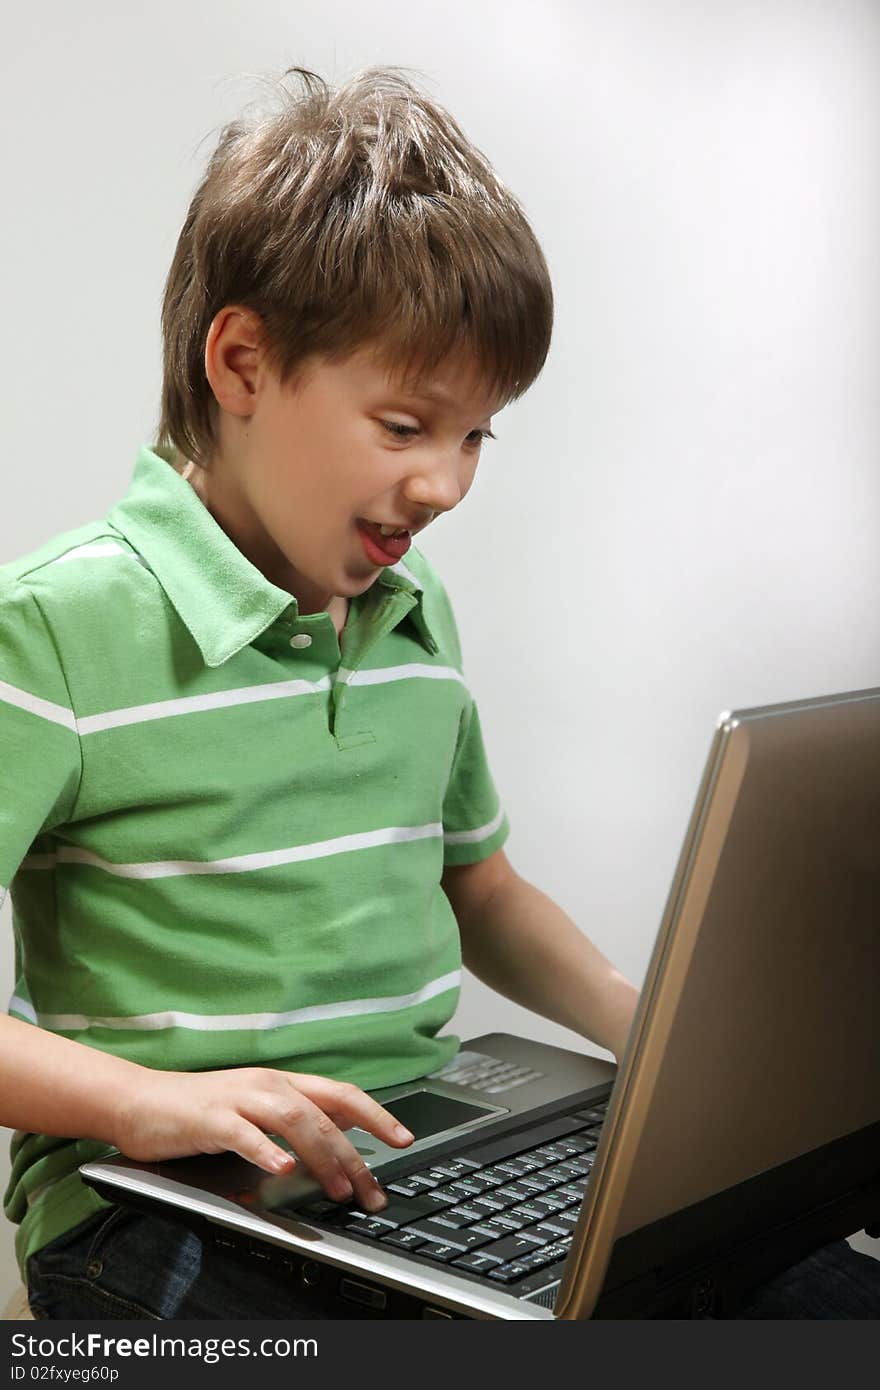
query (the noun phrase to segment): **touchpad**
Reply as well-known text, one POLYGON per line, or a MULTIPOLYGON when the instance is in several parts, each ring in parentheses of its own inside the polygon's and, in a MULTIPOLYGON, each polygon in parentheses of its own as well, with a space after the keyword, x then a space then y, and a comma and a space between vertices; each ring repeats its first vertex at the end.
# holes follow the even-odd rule
POLYGON ((420 1140, 448 1129, 452 1129, 482 1117, 495 1107, 472 1104, 427 1090, 417 1090, 384 1102, 384 1108, 392 1114, 420 1140))

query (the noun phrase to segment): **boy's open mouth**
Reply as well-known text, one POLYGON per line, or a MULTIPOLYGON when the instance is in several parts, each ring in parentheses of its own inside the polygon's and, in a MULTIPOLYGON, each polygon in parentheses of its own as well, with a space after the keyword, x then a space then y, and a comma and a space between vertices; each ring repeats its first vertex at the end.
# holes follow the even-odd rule
POLYGON ((404 530, 397 534, 382 535, 383 528, 380 523, 371 522, 358 518, 356 522, 366 554, 372 564, 384 566, 396 563, 409 549, 412 539, 409 530, 404 530))

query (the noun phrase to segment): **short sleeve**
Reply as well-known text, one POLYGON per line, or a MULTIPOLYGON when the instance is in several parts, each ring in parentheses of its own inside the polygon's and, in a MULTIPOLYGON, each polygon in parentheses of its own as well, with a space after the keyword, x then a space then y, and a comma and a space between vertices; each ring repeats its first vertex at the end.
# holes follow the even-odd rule
POLYGON ((36 835, 68 820, 78 789, 81 765, 78 733, 60 660, 36 599, 23 585, 0 578, 0 902, 36 835))
POLYGON ((463 717, 462 729, 443 806, 444 864, 451 865, 474 863, 488 857, 503 845, 509 835, 509 826, 490 773, 476 704, 472 700, 463 717))

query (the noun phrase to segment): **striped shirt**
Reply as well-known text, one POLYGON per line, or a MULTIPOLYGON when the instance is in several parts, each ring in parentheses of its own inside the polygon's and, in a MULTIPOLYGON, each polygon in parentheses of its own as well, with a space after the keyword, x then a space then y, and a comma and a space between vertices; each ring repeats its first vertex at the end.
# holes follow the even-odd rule
MULTIPOLYGON (((476 706, 464 682, 458 637, 449 598, 425 558, 415 549, 351 601, 341 643, 328 612, 300 615, 293 595, 273 585, 244 557, 158 446, 142 446, 127 496, 101 520, 68 532, 0 571, 0 898, 11 892, 16 956, 12 1016, 146 1066, 186 1071, 255 1065, 319 1074, 374 1088, 431 1073, 455 1055, 459 1038, 441 1032, 457 1008, 461 963, 458 927, 440 881, 444 866, 485 859, 505 842, 509 829, 488 769, 476 706)), ((5 1214, 20 1225, 16 1248, 22 1270, 29 1254, 107 1204, 79 1179, 77 1165, 109 1151, 106 1144, 15 1132, 5 1214)))

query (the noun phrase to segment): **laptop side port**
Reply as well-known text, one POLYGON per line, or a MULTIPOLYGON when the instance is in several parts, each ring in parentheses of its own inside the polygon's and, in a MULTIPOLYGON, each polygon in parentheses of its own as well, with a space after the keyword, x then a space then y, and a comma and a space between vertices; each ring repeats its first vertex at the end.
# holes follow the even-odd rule
POLYGON ((422 1309, 421 1315, 422 1319, 452 1319, 454 1315, 450 1312, 434 1306, 426 1305, 422 1309))
POLYGON ((379 1310, 385 1309, 387 1302, 387 1295, 384 1289, 344 1277, 339 1282, 339 1291, 340 1297, 348 1301, 379 1310))

